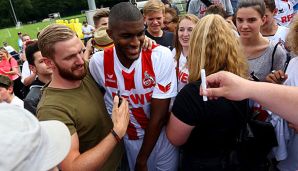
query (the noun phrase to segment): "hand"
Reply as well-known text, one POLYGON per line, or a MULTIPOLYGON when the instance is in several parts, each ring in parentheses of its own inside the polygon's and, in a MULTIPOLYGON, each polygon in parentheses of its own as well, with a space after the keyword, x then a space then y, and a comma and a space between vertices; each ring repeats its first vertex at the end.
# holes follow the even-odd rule
POLYGON ((119 102, 119 98, 120 97, 116 96, 114 97, 114 101, 112 113, 112 119, 114 126, 113 128, 115 132, 116 132, 119 137, 120 138, 121 138, 125 135, 129 121, 129 114, 128 101, 124 98, 122 98, 122 102, 119 108, 118 107, 119 102))
POLYGON ((208 96, 210 100, 211 99, 216 99, 219 97, 224 97, 231 100, 242 100, 248 98, 248 94, 247 90, 250 86, 251 81, 247 80, 229 72, 224 71, 220 71, 220 72, 207 76, 206 80, 207 86, 207 90, 203 91, 201 87, 200 90, 200 94, 203 95, 208 96))
POLYGON ((135 167, 135 171, 148 171, 147 164, 147 159, 146 161, 144 160, 140 160, 138 157, 136 163, 135 167))
POLYGON ((288 77, 289 76, 282 71, 283 70, 279 70, 277 71, 273 71, 269 74, 266 77, 266 81, 272 83, 278 84, 282 84, 288 77))
POLYGON ((152 49, 152 45, 155 44, 156 44, 156 42, 148 37, 146 36, 145 35, 144 44, 143 42, 143 47, 141 47, 145 50, 148 50, 146 49, 151 50, 152 49))

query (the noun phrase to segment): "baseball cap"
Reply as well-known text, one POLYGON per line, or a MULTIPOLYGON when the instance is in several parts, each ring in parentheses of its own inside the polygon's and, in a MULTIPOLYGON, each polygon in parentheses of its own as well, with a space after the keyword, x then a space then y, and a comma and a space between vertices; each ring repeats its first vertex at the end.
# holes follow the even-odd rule
POLYGON ((62 122, 54 120, 44 121, 39 122, 35 116, 23 108, 9 104, 0 104, 0 170, 13 170, 17 171, 26 170, 41 170, 45 171, 53 168, 59 164, 66 156, 70 150, 71 140, 70 134, 68 129, 62 122))
POLYGON ((12 82, 9 77, 8 77, 4 75, 0 75, 0 87, 10 87, 12 84, 12 82))

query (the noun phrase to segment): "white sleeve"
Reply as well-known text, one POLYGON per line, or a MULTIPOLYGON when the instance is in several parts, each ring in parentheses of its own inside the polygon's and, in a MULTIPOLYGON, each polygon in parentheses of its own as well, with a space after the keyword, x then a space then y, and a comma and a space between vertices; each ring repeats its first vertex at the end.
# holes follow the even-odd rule
POLYGON ((192 14, 197 15, 196 13, 196 9, 194 8, 198 5, 194 3, 198 2, 197 1, 191 0, 190 1, 187 13, 188 13, 192 14))
POLYGON ((229 16, 232 16, 234 12, 233 13, 233 8, 231 4, 231 1, 229 0, 225 0, 225 5, 226 11, 229 16))
POLYGON ((99 51, 101 52, 96 52, 91 58, 89 64, 89 69, 92 76, 97 83, 98 85, 103 86, 104 86, 103 79, 104 74, 103 76, 104 69, 103 64, 103 51, 99 51))
POLYGON ((177 93, 177 81, 175 67, 174 59, 173 59, 171 51, 169 49, 162 46, 159 46, 152 50, 152 57, 153 67, 155 74, 156 80, 156 84, 154 88, 152 98, 163 99, 175 97, 177 93))
POLYGON ((31 74, 28 61, 25 61, 22 66, 21 81, 23 84, 25 79, 25 78, 29 77, 31 74))

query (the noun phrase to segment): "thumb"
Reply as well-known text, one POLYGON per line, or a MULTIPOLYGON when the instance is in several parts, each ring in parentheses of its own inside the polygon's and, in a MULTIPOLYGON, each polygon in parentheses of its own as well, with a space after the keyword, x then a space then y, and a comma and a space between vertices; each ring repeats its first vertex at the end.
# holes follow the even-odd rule
POLYGON ((221 87, 217 88, 207 88, 205 92, 203 89, 203 95, 210 97, 219 97, 223 96, 223 88, 221 87))
POLYGON ((113 100, 114 104, 114 107, 117 107, 118 109, 119 99, 118 95, 115 95, 114 98, 114 102, 113 100))

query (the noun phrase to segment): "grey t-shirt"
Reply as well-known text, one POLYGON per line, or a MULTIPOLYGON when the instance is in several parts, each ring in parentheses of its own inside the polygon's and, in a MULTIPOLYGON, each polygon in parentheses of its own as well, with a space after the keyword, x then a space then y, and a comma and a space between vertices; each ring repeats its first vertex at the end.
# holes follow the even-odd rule
MULTIPOLYGON (((260 80, 261 81, 265 81, 266 76, 271 72, 272 59, 272 55, 274 48, 275 44, 272 42, 271 41, 268 47, 261 56, 258 57, 253 59, 248 59, 249 67, 249 73, 250 73, 254 72, 255 76, 257 76, 260 80)), ((274 56, 273 66, 273 70, 282 70, 284 67, 286 59, 286 53, 280 45, 277 46, 274 56)))
MULTIPOLYGON (((199 17, 200 18, 202 18, 205 14, 207 8, 204 3, 200 0, 190 0, 188 11, 188 13, 193 14, 199 17)), ((215 4, 222 5, 222 6, 229 16, 233 15, 233 9, 230 0, 208 0, 212 3, 215 4)))

